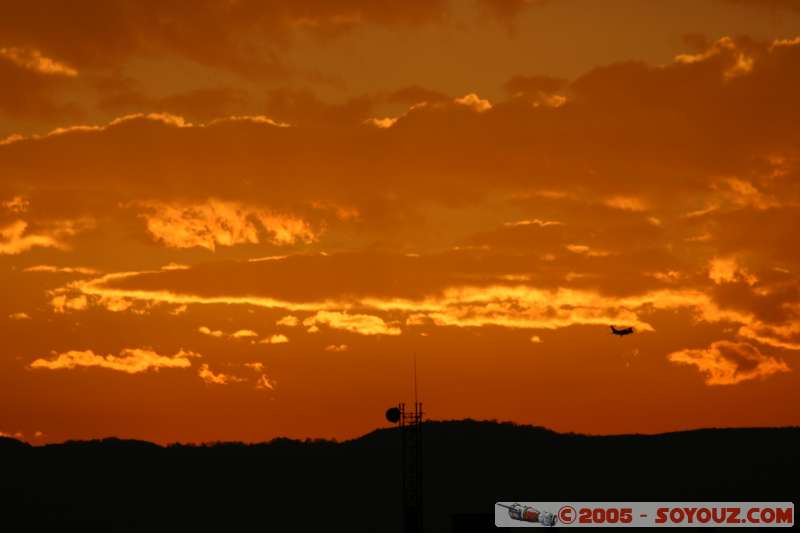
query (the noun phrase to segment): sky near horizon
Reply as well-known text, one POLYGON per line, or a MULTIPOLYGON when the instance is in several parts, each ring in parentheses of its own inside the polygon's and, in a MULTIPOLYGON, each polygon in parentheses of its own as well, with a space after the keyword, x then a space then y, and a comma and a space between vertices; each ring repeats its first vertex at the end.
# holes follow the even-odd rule
POLYGON ((0 433, 36 443, 115 436, 160 442, 257 441, 279 436, 350 439, 384 425, 385 408, 412 399, 413 360, 417 361, 421 398, 431 419, 496 419, 585 433, 658 432, 702 427, 800 425, 800 245, 800 4, 789 0, 614 1, 562 0, 252 0, 39 2, 6 2, 0 24, 0 330, 0 433), (610 335, 611 324, 636 328, 627 338, 610 335))

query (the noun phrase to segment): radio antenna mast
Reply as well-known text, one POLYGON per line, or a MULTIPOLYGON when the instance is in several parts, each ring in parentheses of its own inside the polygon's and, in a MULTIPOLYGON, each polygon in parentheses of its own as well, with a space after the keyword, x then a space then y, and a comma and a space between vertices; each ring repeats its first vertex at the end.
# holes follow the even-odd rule
POLYGON ((413 365, 414 377, 413 375, 414 381, 414 400, 415 406, 416 406, 418 402, 417 387, 417 359, 416 352, 414 352, 413 355, 413 365))
POLYGON ((408 533, 423 533, 422 456, 422 428, 423 416, 422 403, 418 401, 418 394, 416 352, 413 352, 413 372, 414 404, 413 409, 407 409, 406 404, 402 402, 386 411, 386 418, 389 422, 399 425, 402 448, 401 462, 402 468, 403 512, 403 532, 408 533))

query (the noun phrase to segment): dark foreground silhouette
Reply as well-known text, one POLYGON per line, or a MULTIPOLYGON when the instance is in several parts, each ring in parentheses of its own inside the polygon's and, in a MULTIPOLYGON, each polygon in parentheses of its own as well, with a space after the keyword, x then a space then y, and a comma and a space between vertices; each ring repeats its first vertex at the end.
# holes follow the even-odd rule
MULTIPOLYGON (((0 438, 0 515, 4 525, 19 524, 8 531, 188 531, 348 531, 401 532, 400 438, 397 429, 382 429, 348 442, 277 440, 262 444, 224 443, 198 446, 176 445, 164 447, 141 441, 109 439, 33 447, 12 439, 0 438)), ((710 429, 657 435, 589 436, 556 433, 539 427, 468 420, 424 423, 425 531, 491 531, 495 501, 690 501, 796 501, 800 492, 800 428, 760 429, 710 429)))

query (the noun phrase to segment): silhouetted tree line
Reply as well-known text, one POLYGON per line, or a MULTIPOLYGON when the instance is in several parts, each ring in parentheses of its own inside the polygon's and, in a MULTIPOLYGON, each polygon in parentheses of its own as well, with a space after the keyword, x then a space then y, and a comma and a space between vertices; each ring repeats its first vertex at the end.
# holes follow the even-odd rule
MULTIPOLYGON (((400 439, 396 428, 381 429, 349 442, 279 439, 259 444, 228 443, 159 446, 148 442, 114 439, 66 442, 58 445, 34 446, 0 437, 0 515, 4 524, 19 524, 12 531, 288 531, 401 532, 400 439)), ((424 474, 426 531, 491 531, 495 501, 633 500, 788 501, 800 497, 800 428, 758 429, 711 429, 655 435, 593 436, 556 433, 540 427, 467 420, 424 423, 424 474)))

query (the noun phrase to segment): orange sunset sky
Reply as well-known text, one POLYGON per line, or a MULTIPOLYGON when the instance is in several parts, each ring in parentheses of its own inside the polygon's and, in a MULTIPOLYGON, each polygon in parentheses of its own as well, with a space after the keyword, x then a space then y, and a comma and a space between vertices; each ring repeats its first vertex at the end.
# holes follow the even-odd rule
POLYGON ((413 358, 416 353, 421 395, 430 418, 499 419, 585 433, 656 432, 711 426, 800 425, 800 3, 792 0, 388 0, 2 1, 0 30, 0 432, 36 443, 115 436, 156 441, 264 440, 278 436, 354 438, 384 424, 383 411, 400 400, 412 401, 413 358), (608 325, 635 326, 633 336, 612 337, 608 325))

